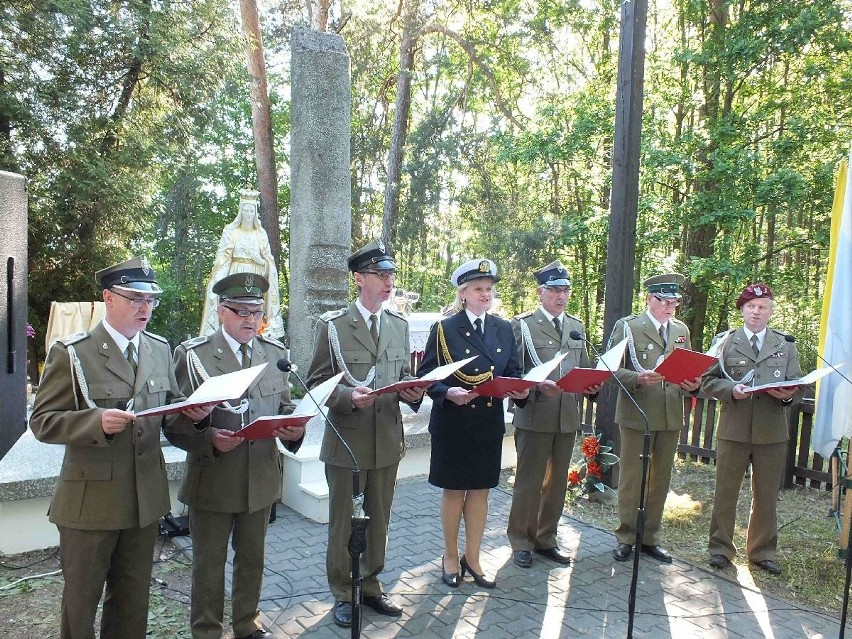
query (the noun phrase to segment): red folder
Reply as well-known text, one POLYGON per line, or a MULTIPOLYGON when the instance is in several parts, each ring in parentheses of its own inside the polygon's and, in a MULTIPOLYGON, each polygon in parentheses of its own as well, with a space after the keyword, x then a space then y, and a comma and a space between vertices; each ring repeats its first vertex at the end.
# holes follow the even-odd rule
POLYGON ((654 370, 664 376, 667 381, 678 385, 687 380, 692 380, 700 376, 716 362, 715 358, 702 353, 686 349, 677 348, 654 370))
POLYGON ((591 369, 577 367, 572 369, 564 376, 555 383, 565 392, 574 393, 582 393, 588 388, 602 383, 612 376, 611 372, 607 370, 591 369))
POLYGON ((233 433, 234 436, 242 437, 250 440, 269 439, 276 437, 272 432, 280 428, 291 428, 305 426, 316 414, 304 415, 280 416, 282 415, 260 417, 249 424, 240 430, 233 433))
POLYGON ((494 377, 493 379, 479 385, 471 390, 481 396, 489 396, 497 398, 505 398, 510 392, 517 391, 521 391, 531 388, 537 384, 537 382, 519 378, 499 377, 494 377))
POLYGON ((436 383, 436 380, 431 380, 415 379, 402 381, 371 391, 368 395, 380 395, 392 392, 397 392, 406 388, 427 388, 436 383))

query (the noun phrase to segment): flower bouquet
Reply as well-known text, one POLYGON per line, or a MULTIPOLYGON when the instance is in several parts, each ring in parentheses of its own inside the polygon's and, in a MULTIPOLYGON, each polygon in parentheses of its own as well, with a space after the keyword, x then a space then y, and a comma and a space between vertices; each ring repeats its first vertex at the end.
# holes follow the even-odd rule
POLYGON ((590 494, 596 491, 603 493, 609 488, 602 481, 604 472, 613 466, 619 461, 619 457, 611 452, 613 446, 607 445, 602 445, 600 440, 602 433, 594 435, 588 435, 583 438, 580 449, 584 459, 578 464, 571 468, 568 474, 568 484, 570 489, 575 489, 579 487, 583 494, 590 494))

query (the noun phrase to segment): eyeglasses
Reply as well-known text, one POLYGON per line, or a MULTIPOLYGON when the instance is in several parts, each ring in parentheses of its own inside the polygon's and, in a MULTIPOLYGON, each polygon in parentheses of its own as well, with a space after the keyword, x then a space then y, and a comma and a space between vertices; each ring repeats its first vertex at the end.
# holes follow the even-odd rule
POLYGON ((375 276, 381 280, 386 281, 392 278, 396 278, 396 273, 392 271, 380 271, 366 270, 360 272, 363 274, 370 274, 375 276))
POLYGON ((261 319, 264 314, 264 310, 251 311, 244 309, 236 309, 229 306, 223 304, 223 306, 237 315, 242 318, 247 318, 251 316, 255 319, 261 319))
POLYGON ((542 287, 547 291, 558 295, 563 293, 567 295, 572 291, 571 287, 563 286, 550 286, 546 285, 542 287))
POLYGON ((666 299, 656 295, 652 296, 663 306, 667 308, 676 307, 680 305, 680 301, 676 299, 666 299))
POLYGON ((160 304, 160 298, 140 298, 130 297, 117 292, 113 289, 109 289, 112 293, 130 301, 131 307, 138 309, 150 304, 151 308, 157 308, 160 304))

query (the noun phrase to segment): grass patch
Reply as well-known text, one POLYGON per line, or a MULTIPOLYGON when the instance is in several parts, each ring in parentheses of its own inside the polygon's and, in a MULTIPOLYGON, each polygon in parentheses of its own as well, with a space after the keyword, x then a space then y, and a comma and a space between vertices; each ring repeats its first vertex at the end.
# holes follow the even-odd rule
MULTIPOLYGON (((778 504, 778 522, 779 528, 778 559, 784 573, 776 578, 756 568, 751 571, 756 584, 764 591, 839 616, 841 608, 845 575, 845 565, 838 555, 839 534, 831 515, 831 491, 800 488, 781 491, 778 504)), ((661 544, 678 559, 709 567, 707 546, 715 483, 715 465, 677 459, 674 467, 671 486, 664 513, 661 544)), ((617 504, 593 501, 579 495, 569 494, 566 504, 566 512, 580 520, 608 530, 614 530, 618 524, 617 504)), ((750 482, 747 476, 739 496, 734 541, 739 553, 733 563, 738 567, 748 568, 749 564, 744 555, 751 496, 750 482)), ((729 568, 725 573, 733 575, 729 568)))

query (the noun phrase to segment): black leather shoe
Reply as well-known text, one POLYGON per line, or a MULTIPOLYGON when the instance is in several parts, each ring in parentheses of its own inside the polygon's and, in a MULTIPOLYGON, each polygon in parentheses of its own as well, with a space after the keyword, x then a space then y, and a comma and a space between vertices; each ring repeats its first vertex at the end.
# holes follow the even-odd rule
POLYGON ((519 550, 513 552, 512 557, 514 563, 518 566, 523 568, 527 568, 531 567, 532 563, 532 556, 530 551, 526 550, 519 550))
POLYGON ((363 596, 363 604, 378 613, 389 616, 400 616, 404 609, 398 604, 386 593, 383 593, 375 596, 363 596))
POLYGON ((571 556, 560 550, 558 546, 547 549, 535 549, 535 552, 550 559, 555 562, 565 565, 571 564, 573 560, 571 556))
POLYGON ((458 571, 451 573, 446 572, 444 569, 444 557, 442 556, 441 564, 442 568, 442 582, 446 585, 450 587, 455 588, 459 586, 461 579, 461 577, 458 571))
POLYGON ((765 560, 752 562, 754 565, 771 574, 775 575, 779 575, 783 572, 780 567, 777 563, 772 560, 765 560))
POLYGON ((490 580, 485 577, 484 574, 479 574, 473 571, 467 562, 466 558, 463 554, 460 560, 462 579, 467 571, 469 572, 473 578, 476 584, 484 588, 492 589, 496 587, 496 580, 490 580))
POLYGON ((624 543, 618 543, 612 552, 613 558, 617 561, 623 562, 628 560, 632 552, 632 545, 624 543))
POLYGON ((710 566, 716 569, 725 569, 731 565, 731 561, 725 556, 721 554, 713 554, 711 557, 709 562, 710 566))
POLYGON ((236 639, 258 639, 271 638, 274 636, 270 632, 263 628, 261 628, 248 635, 240 637, 236 637, 236 639))
POLYGON ((339 600, 341 601, 336 601, 333 610, 333 619, 335 624, 341 627, 352 627, 352 606, 351 602, 339 600))
POLYGON ((658 545, 647 545, 643 544, 641 548, 642 552, 664 563, 672 563, 672 557, 665 549, 658 545))

